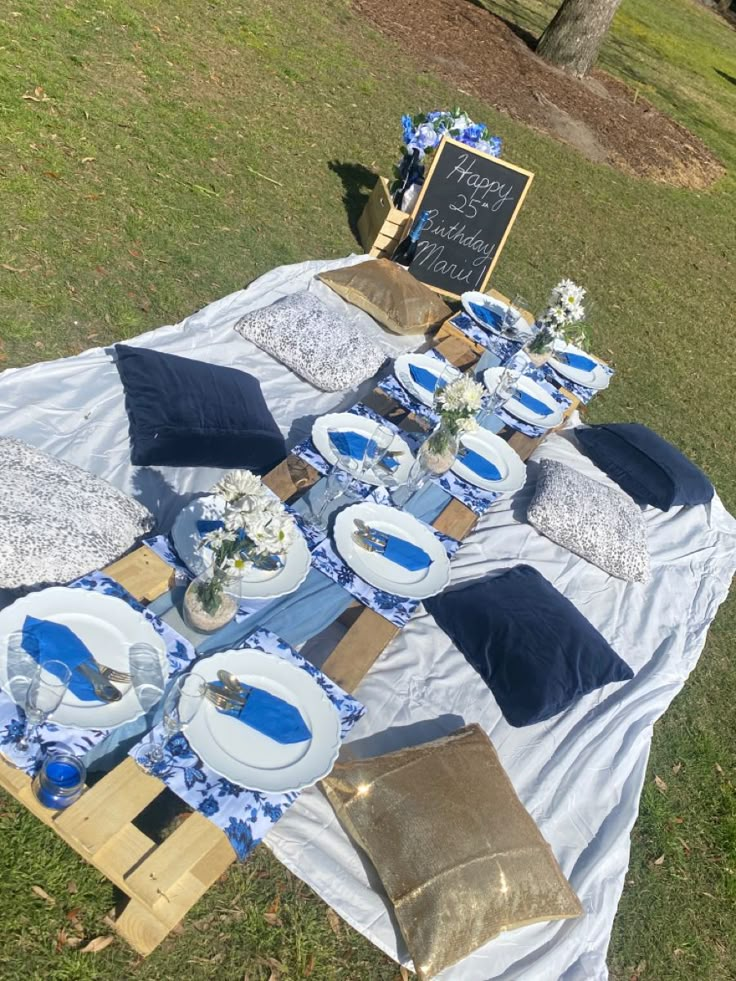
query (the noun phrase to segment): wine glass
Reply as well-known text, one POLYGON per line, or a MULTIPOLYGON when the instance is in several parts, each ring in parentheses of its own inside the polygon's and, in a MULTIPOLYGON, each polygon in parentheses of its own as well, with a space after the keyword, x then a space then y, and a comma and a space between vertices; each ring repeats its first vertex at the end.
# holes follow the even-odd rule
POLYGON ((204 699, 207 687, 205 679, 195 671, 174 678, 164 696, 161 723, 163 735, 141 748, 136 757, 137 761, 142 767, 158 776, 165 776, 171 768, 166 752, 166 746, 173 736, 183 731, 196 715, 204 699))
POLYGON ((528 361, 524 355, 517 353, 505 365, 494 390, 490 393, 485 406, 478 414, 478 423, 483 426, 514 394, 517 388, 519 380, 528 366, 528 361))
POLYGON ((57 660, 47 660, 42 664, 37 665, 28 685, 25 695, 24 710, 26 718, 26 729, 16 745, 21 752, 28 752, 30 741, 35 738, 40 725, 45 722, 59 706, 67 690, 71 676, 71 671, 67 665, 57 660))
POLYGON ((128 650, 128 659, 131 682, 137 696, 139 703, 146 713, 158 704, 164 692, 166 681, 159 652, 153 645, 143 642, 139 642, 131 645, 128 650))
POLYGON ((437 376, 437 381, 433 393, 433 411, 438 414, 442 411, 442 404, 440 396, 448 385, 457 380, 460 376, 457 368, 448 361, 441 362, 442 367, 437 376))
POLYGON ((332 505, 345 495, 348 485, 352 483, 352 477, 337 465, 318 485, 322 493, 317 508, 311 508, 311 514, 304 520, 319 531, 326 530, 332 505))
MULTIPOLYGON (((383 424, 379 423, 368 440, 361 470, 364 475, 379 467, 389 451, 394 441, 394 433, 383 424)), ((385 468, 387 473, 390 473, 390 468, 385 468)))
POLYGON ((501 325, 501 332, 510 339, 515 339, 519 336, 519 332, 518 322, 520 318, 526 323, 525 317, 523 318, 522 311, 530 309, 530 305, 527 299, 522 295, 516 292, 512 299, 504 314, 501 325))

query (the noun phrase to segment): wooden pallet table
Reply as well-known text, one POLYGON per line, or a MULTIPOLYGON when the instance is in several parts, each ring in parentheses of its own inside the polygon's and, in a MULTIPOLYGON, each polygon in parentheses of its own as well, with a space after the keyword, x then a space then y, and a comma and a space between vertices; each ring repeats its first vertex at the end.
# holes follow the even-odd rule
MULTIPOLYGON (((61 813, 48 810, 35 801, 29 776, 0 758, 0 787, 14 797, 123 892, 128 901, 114 924, 119 935, 144 957, 152 952, 236 858, 225 834, 204 816, 193 812, 160 844, 137 827, 134 821, 166 788, 162 781, 142 771, 132 759, 127 758, 85 792, 80 800, 61 813)), ((346 690, 353 692, 400 629, 357 601, 340 619, 347 629, 323 666, 323 671, 346 690)), ((143 603, 151 602, 170 588, 172 569, 145 545, 103 570, 143 603)), ((291 455, 264 478, 264 482, 285 502, 298 498, 320 479, 322 475, 298 457, 291 455)), ((462 370, 476 363, 483 351, 448 322, 437 332, 432 346, 462 370)), ((453 498, 434 522, 436 529, 461 541, 470 533, 477 519, 474 513, 453 498)), ((406 430, 425 430, 428 424, 376 390, 365 401, 371 407, 406 430)), ((512 431, 502 433, 523 459, 527 459, 540 441, 512 431)))

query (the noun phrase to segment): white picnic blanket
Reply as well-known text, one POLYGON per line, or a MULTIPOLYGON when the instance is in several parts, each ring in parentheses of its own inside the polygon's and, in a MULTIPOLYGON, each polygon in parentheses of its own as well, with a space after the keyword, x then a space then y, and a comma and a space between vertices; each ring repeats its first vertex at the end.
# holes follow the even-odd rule
MULTIPOLYGON (((708 507, 645 511, 654 571, 649 585, 629 585, 610 577, 542 537, 523 520, 533 488, 535 467, 530 463, 528 485, 511 500, 501 500, 483 517, 452 563, 455 583, 524 561, 538 569, 582 611, 637 673, 630 683, 601 689, 549 722, 519 730, 506 725, 490 692, 428 615, 418 614, 381 656, 357 692, 368 712, 348 739, 354 755, 378 754, 440 736, 465 723, 479 722, 489 734, 520 797, 533 816, 583 903, 586 915, 579 920, 535 925, 503 935, 441 975, 443 981, 585 981, 607 978, 606 950, 628 863, 630 830, 636 818, 654 722, 663 713, 697 662, 709 627, 736 571, 736 523, 717 498, 708 507)), ((4 372, 0 377, 0 435, 13 435, 101 475, 145 501, 166 528, 188 496, 211 486, 220 471, 164 468, 138 471, 130 466, 122 389, 109 355, 99 348, 72 358, 4 372)), ((178 324, 145 334, 132 343, 243 368, 259 376, 266 398, 291 445, 308 433, 314 416, 355 401, 356 392, 344 396, 321 394, 233 332, 232 325, 243 313, 299 288, 326 289, 311 280, 316 271, 334 263, 307 263, 273 270, 246 289, 216 302, 178 324)), ((265 840, 274 853, 343 917, 391 956, 405 961, 406 953, 372 870, 348 840, 319 790, 306 791, 265 840)), ((554 436, 534 456, 552 456, 606 482, 568 436, 554 436)), ((309 654, 318 662, 326 650, 310 643, 309 654)))

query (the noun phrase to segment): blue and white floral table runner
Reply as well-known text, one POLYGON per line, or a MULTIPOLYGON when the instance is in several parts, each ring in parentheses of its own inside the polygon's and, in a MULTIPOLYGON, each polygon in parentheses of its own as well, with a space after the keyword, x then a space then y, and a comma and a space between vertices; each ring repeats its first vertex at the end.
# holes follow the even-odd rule
MULTIPOLYGON (((169 772, 157 775, 174 793, 194 810, 205 816, 224 831, 239 859, 244 860, 298 797, 299 791, 282 794, 266 794, 244 788, 221 777, 204 764, 188 742, 185 734, 179 733, 168 741, 167 748, 174 760, 169 772)), ((254 647, 288 661, 314 678, 335 707, 340 717, 342 740, 364 714, 364 707, 282 640, 268 630, 259 629, 237 644, 235 648, 254 647)), ((160 738, 163 729, 158 723, 147 738, 160 738)), ((133 757, 141 744, 129 751, 133 757)))

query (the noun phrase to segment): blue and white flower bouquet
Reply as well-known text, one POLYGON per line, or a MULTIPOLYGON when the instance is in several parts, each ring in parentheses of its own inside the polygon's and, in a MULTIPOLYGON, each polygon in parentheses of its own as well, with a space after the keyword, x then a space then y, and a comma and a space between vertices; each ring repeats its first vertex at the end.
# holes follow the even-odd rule
POLYGON ((473 148, 497 157, 501 156, 502 144, 500 137, 491 135, 485 124, 473 122, 465 112, 457 108, 450 111, 437 110, 412 116, 406 114, 402 116, 403 140, 403 157, 395 169, 396 179, 392 187, 395 205, 406 211, 411 210, 425 176, 425 168, 442 139, 446 135, 473 148))

